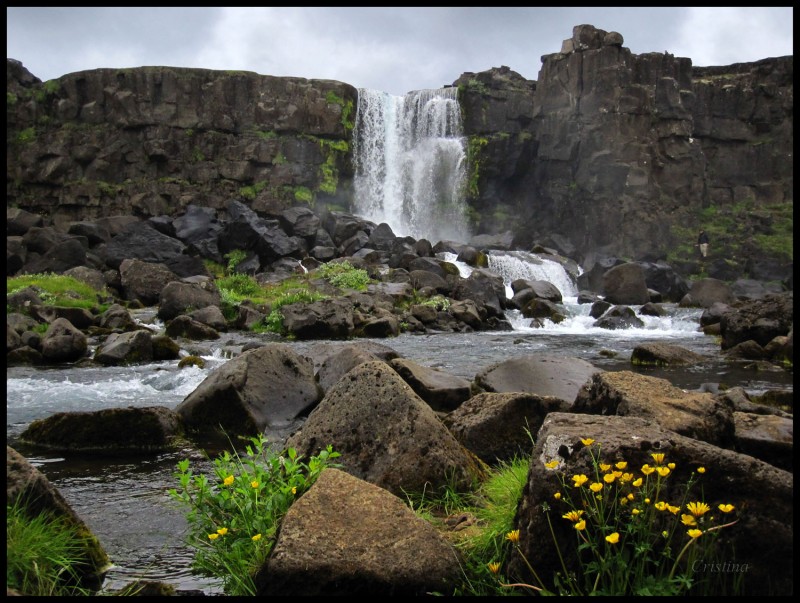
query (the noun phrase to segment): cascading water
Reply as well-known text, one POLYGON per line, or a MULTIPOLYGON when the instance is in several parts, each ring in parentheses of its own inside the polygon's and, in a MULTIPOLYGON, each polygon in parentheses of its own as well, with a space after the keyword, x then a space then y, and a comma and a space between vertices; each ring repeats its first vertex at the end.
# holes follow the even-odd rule
POLYGON ((578 293, 576 282, 560 263, 539 256, 535 254, 521 251, 509 251, 500 253, 489 253, 487 257, 489 268, 494 272, 501 276, 506 284, 508 298, 513 294, 510 287, 510 283, 518 279, 547 281, 554 285, 561 293, 564 298, 576 297, 578 293))
POLYGON ((355 212, 361 216, 377 223, 386 222, 396 235, 427 239, 433 242, 441 240, 467 241, 470 235, 466 215, 465 193, 466 177, 466 155, 457 91, 455 87, 411 92, 403 97, 368 89, 359 89, 353 145, 355 168, 355 212))

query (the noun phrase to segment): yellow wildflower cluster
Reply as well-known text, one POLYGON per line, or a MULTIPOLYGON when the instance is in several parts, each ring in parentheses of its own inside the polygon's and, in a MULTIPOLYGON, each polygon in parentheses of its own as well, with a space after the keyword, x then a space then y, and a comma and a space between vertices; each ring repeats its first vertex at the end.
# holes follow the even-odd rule
MULTIPOLYGON (((607 543, 614 544, 620 542, 619 532, 613 530, 614 526, 604 525, 610 516, 610 508, 603 505, 604 498, 617 509, 627 508, 626 514, 615 513, 615 520, 628 522, 655 521, 664 524, 665 520, 653 516, 651 508, 667 517, 680 515, 680 523, 688 529, 686 533, 693 540, 705 533, 701 524, 712 508, 703 501, 691 501, 682 506, 663 499, 666 480, 672 477, 677 467, 676 463, 668 462, 664 452, 654 452, 650 454, 653 463, 644 463, 639 469, 640 477, 633 471, 628 471, 628 461, 619 459, 612 462, 602 461, 599 457, 599 446, 592 438, 581 438, 581 443, 591 451, 595 472, 594 479, 580 472, 567 477, 572 483, 571 490, 579 493, 577 505, 566 484, 567 476, 559 476, 566 493, 556 492, 554 498, 573 508, 561 516, 572 523, 578 533, 587 530, 587 524, 600 529, 607 543)), ((722 502, 717 508, 724 514, 734 512, 734 505, 722 502)), ((559 461, 554 459, 544 464, 547 469, 552 470, 559 466, 559 461)), ((696 474, 704 474, 707 469, 698 466, 696 474)), ((698 476, 693 473, 689 481, 697 480, 698 476)), ((675 527, 671 531, 663 530, 669 535, 675 527)))

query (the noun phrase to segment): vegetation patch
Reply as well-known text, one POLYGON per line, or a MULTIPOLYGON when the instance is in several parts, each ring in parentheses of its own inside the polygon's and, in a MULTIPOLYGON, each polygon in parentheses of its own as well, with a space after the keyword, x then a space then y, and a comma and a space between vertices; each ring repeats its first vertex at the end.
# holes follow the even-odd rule
POLYGON ((365 291, 368 285, 371 280, 366 270, 353 267, 347 260, 342 262, 329 262, 320 266, 315 272, 336 287, 344 289, 350 289, 358 291, 365 291))
POLYGON ((107 310, 107 304, 99 303, 99 299, 105 296, 106 292, 101 292, 96 290, 88 284, 73 277, 48 273, 28 274, 7 278, 7 296, 29 287, 33 288, 44 304, 66 307, 84 308, 88 310, 97 309, 101 312, 107 310))
POLYGON ((313 485, 321 472, 328 467, 340 467, 334 460, 341 455, 329 445, 316 456, 304 460, 292 447, 276 453, 267 444, 266 438, 262 435, 251 439, 243 454, 224 452, 214 460, 214 470, 211 476, 194 473, 188 459, 178 462, 176 476, 180 486, 169 491, 170 497, 184 507, 189 525, 188 543, 195 551, 193 567, 202 574, 220 578, 227 596, 256 596, 254 578, 274 547, 281 522, 292 504, 313 485))
POLYGON ((479 185, 480 175, 481 157, 483 148, 488 144, 488 138, 477 136, 470 136, 468 139, 467 152, 468 176, 467 189, 468 196, 474 199, 478 197, 480 193, 479 185))
POLYGON ((50 513, 45 512, 33 517, 29 516, 21 502, 17 501, 13 504, 7 504, 7 587, 25 596, 91 596, 94 592, 78 586, 81 576, 77 569, 86 559, 86 545, 74 526, 50 513))
POLYGON ((250 200, 254 200, 261 191, 268 187, 269 183, 266 181, 261 181, 249 186, 241 187, 239 190, 240 195, 244 198, 250 200))

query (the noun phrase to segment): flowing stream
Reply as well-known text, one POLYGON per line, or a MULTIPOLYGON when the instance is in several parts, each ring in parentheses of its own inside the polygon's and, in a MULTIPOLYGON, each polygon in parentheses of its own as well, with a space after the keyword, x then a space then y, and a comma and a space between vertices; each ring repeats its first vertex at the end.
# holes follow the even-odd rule
MULTIPOLYGON (((108 575, 106 589, 118 588, 133 578, 168 581, 180 590, 220 594, 219 583, 191 573, 192 551, 184 545, 185 518, 165 492, 178 485, 173 475, 176 463, 191 452, 181 451, 146 457, 116 457, 45 452, 19 445, 14 440, 33 420, 64 411, 90 411, 116 407, 161 405, 173 409, 210 374, 258 335, 230 332, 214 342, 186 342, 188 352, 201 354, 207 362, 205 368, 177 369, 177 361, 122 367, 51 368, 9 367, 7 371, 7 440, 46 475, 100 539, 115 565, 108 575)), ((698 330, 701 311, 664 303, 668 315, 661 317, 641 316, 644 327, 609 331, 592 326, 589 304, 577 304, 575 280, 557 263, 528 254, 493 252, 489 264, 508 283, 517 278, 547 280, 557 286, 564 296, 563 311, 569 317, 561 323, 532 329, 518 312, 506 312, 514 330, 457 334, 401 335, 397 338, 376 340, 412 360, 471 380, 482 369, 514 357, 539 354, 579 357, 605 370, 633 370, 666 379, 681 388, 696 389, 706 382, 742 387, 756 395, 770 389, 792 389, 793 375, 789 371, 757 372, 722 361, 718 341, 698 330), (645 342, 662 342, 680 346, 707 356, 708 362, 693 367, 650 369, 632 367, 629 360, 634 347, 645 342)), ((137 312, 138 319, 157 331, 163 329, 152 308, 137 312)), ((320 342, 286 342, 303 355, 320 342)), ((465 276, 471 268, 457 263, 465 276)), ((443 258, 455 262, 451 254, 443 258)), ((331 342, 343 345, 353 342, 331 342)))

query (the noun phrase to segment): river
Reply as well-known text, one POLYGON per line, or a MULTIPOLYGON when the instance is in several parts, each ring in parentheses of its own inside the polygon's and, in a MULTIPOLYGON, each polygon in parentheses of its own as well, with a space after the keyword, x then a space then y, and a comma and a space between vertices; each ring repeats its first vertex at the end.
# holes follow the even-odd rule
MULTIPOLYGON (((201 591, 206 594, 221 594, 220 583, 191 573, 192 552, 183 542, 186 523, 182 513, 168 497, 167 490, 178 485, 174 477, 175 464, 192 452, 182 451, 144 457, 116 457, 46 452, 21 445, 15 439, 34 420, 64 411, 90 411, 116 407, 161 405, 173 409, 212 372, 221 366, 247 342, 260 339, 256 334, 226 333, 217 342, 183 342, 205 358, 207 366, 178 369, 176 361, 121 367, 9 367, 7 371, 7 440, 45 474, 98 537, 114 563, 103 588, 112 590, 135 578, 167 581, 181 591, 201 591)), ((568 320, 541 328, 530 328, 518 312, 506 312, 514 330, 457 334, 403 334, 395 338, 373 340, 418 363, 469 379, 484 368, 514 357, 541 354, 581 358, 604 370, 631 370, 666 379, 683 389, 696 389, 705 383, 718 383, 727 387, 740 386, 753 395, 772 389, 793 389, 792 371, 755 371, 743 363, 730 363, 721 358, 719 341, 698 330, 701 311, 664 303, 666 317, 642 317, 645 327, 619 330, 593 328, 588 304, 577 304, 574 290, 567 284, 563 307, 568 320), (634 368, 629 361, 634 347, 651 341, 680 346, 708 357, 708 361, 695 366, 679 368, 634 368)), ((155 308, 136 312, 137 319, 157 331, 164 327, 155 320, 155 308)), ((320 342, 285 342, 303 355, 320 342)))

